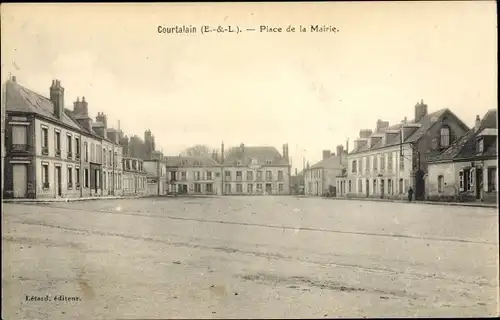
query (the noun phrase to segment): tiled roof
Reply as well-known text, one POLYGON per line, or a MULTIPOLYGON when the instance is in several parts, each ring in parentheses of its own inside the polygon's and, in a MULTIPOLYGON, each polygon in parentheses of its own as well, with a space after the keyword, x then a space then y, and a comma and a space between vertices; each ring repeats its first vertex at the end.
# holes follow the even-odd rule
POLYGON ((478 131, 474 128, 470 130, 463 136, 458 139, 445 150, 437 155, 428 158, 429 162, 451 161, 455 159, 463 159, 472 158, 476 156, 497 156, 497 147, 496 143, 492 143, 486 147, 482 154, 478 154, 476 151, 476 138, 478 134, 482 132, 482 130, 489 128, 497 128, 497 109, 491 109, 486 113, 481 122, 478 131))
POLYGON ((103 140, 102 139, 96 132, 91 129, 89 131, 89 129, 82 126, 81 126, 75 117, 74 112, 68 109, 65 109, 65 111, 66 115, 80 127, 80 130, 85 132, 86 133, 99 140, 103 140))
POLYGON ((165 159, 167 167, 183 167, 187 168, 192 167, 214 167, 221 165, 216 161, 210 157, 201 156, 197 157, 195 156, 191 157, 183 156, 166 156, 165 159))
POLYGON ((244 146, 243 150, 239 147, 235 147, 227 156, 224 160, 224 166, 234 166, 238 165, 239 160, 241 166, 247 166, 252 164, 252 159, 256 161, 258 165, 264 166, 269 165, 266 161, 270 160, 272 166, 288 166, 288 161, 282 157, 278 150, 274 147, 264 146, 255 147, 251 146, 244 146))
POLYGON ((337 155, 336 156, 332 156, 326 159, 322 160, 310 167, 310 169, 321 169, 319 168, 326 169, 339 169, 347 165, 347 158, 344 156, 341 157, 337 155))
MULTIPOLYGON (((420 121, 416 123, 413 121, 408 122, 409 125, 413 124, 417 124, 420 126, 414 130, 408 137, 405 137, 404 142, 407 143, 411 143, 416 142, 427 133, 429 129, 437 122, 447 113, 453 114, 448 108, 444 108, 429 114, 423 117, 420 121)), ((399 145, 401 140, 401 133, 395 134, 389 134, 384 144, 382 140, 373 146, 369 147, 366 145, 362 145, 355 149, 350 152, 350 154, 355 153, 359 153, 367 151, 374 150, 385 147, 399 145)), ((382 130, 383 133, 387 130, 398 130, 400 131, 402 124, 397 124, 382 130)))
POLYGON ((62 119, 58 119, 53 113, 54 111, 54 107, 51 100, 37 93, 26 88, 11 80, 6 81, 6 111, 33 113, 63 124, 75 130, 81 131, 81 127, 64 111, 63 114, 62 119))

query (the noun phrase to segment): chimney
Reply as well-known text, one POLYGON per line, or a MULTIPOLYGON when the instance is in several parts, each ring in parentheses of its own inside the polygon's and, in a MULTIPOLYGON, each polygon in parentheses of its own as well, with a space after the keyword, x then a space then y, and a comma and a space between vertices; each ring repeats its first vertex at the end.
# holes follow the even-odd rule
POLYGON ((346 150, 345 151, 347 155, 349 152, 349 139, 347 139, 346 144, 346 150))
POLYGON ((322 159, 324 160, 330 157, 331 155, 331 151, 329 150, 323 150, 323 155, 322 159))
POLYGON ((240 149, 241 153, 244 153, 244 145, 242 142, 240 145, 240 149))
POLYGON ((380 132, 389 127, 389 122, 387 121, 383 121, 379 119, 376 124, 376 128, 375 132, 380 132))
POLYGON ((477 132, 479 130, 481 122, 480 117, 479 115, 476 115, 474 130, 477 132))
POLYGON ((224 143, 222 140, 221 145, 221 162, 224 161, 225 152, 224 147, 224 143))
POLYGON ((369 138, 372 133, 373 133, 372 130, 368 129, 362 129, 361 131, 360 129, 359 136, 361 138, 369 138))
POLYGON ((17 82, 16 76, 12 76, 11 79, 13 82, 17 82))
POLYGON ((54 107, 54 114, 58 119, 62 119, 62 117, 64 110, 64 89, 61 85, 59 80, 53 80, 50 89, 50 99, 54 107))
POLYGON ((415 109, 415 123, 421 122, 419 121, 428 114, 428 107, 425 103, 424 105, 423 99, 418 103, 416 104, 415 109))
POLYGON ((98 112, 98 115, 96 117, 96 122, 100 122, 104 124, 104 127, 106 130, 107 126, 107 116, 102 112, 98 112))
POLYGON ((338 145, 336 148, 336 152, 337 156, 342 156, 344 152, 343 147, 342 145, 338 145))
POLYGON ((287 160, 288 160, 288 144, 283 144, 283 154, 282 154, 284 159, 287 160))

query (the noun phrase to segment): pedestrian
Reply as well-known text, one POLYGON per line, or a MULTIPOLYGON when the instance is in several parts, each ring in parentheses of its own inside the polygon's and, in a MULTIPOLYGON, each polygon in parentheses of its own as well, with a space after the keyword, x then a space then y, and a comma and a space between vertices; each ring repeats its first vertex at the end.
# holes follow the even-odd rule
POLYGON ((410 186, 408 190, 408 198, 409 202, 412 202, 413 196, 413 192, 414 194, 412 187, 410 186))

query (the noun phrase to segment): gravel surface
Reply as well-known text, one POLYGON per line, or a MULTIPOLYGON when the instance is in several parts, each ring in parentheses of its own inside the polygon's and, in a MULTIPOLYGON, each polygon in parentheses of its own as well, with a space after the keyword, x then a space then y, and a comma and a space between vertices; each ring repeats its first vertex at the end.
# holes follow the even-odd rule
POLYGON ((5 319, 123 319, 156 318, 261 318, 336 317, 429 317, 494 316, 499 314, 499 276, 498 211, 493 208, 477 208, 360 201, 330 201, 322 199, 283 197, 223 197, 219 198, 155 198, 40 204, 2 204, 2 313, 5 319))

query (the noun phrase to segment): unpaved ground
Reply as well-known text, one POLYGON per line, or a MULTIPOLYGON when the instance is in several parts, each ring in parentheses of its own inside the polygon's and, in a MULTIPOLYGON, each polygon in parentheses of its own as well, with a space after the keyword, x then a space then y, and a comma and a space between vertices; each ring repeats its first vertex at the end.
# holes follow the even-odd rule
POLYGON ((416 204, 345 201, 283 197, 228 197, 220 198, 137 199, 30 205, 3 204, 2 223, 2 312, 4 319, 229 318, 365 317, 394 317, 491 316, 498 315, 498 214, 495 209, 420 205, 416 204), (47 296, 75 297, 81 301, 26 301, 26 296, 47 296))

